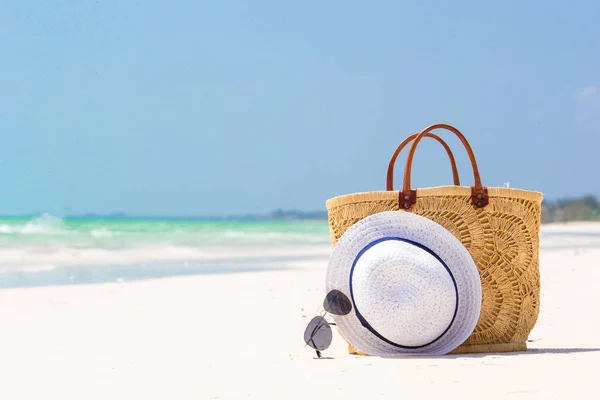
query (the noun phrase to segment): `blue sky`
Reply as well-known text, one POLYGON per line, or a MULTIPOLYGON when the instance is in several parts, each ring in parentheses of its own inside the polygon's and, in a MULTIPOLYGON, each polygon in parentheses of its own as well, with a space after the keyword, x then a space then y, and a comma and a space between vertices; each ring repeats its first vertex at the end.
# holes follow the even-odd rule
MULTIPOLYGON (((384 190, 386 165, 396 145, 406 136, 436 122, 450 123, 464 132, 474 148, 484 184, 543 191, 547 198, 600 193, 596 163, 600 146, 600 3, 596 1, 553 2, 547 1, 464 2, 384 1, 370 3, 354 1, 300 2, 264 1, 62 1, 44 2, 4 0, 0 5, 0 174, 2 193, 0 214, 126 211, 137 214, 224 214, 271 211, 277 208, 310 210, 323 208, 328 197, 359 191, 384 190)), ((439 144, 426 139, 415 157, 413 183, 417 187, 451 184, 450 166, 439 144)), ((456 153, 463 182, 470 185, 473 180, 466 155, 452 135, 444 134, 456 153)))

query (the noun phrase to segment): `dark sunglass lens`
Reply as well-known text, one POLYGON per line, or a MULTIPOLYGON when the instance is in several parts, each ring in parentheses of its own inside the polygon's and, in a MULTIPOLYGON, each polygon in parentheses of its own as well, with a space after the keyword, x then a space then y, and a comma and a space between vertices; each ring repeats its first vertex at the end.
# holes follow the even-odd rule
POLYGON ((346 315, 350 313, 352 309, 352 305, 350 300, 345 294, 338 290, 334 289, 328 293, 324 301, 324 309, 328 312, 335 315, 346 315))
POLYGON ((317 316, 312 319, 308 325, 305 331, 304 336, 305 343, 311 347, 316 350, 323 350, 327 349, 330 345, 332 341, 332 332, 328 322, 323 318, 323 317, 317 316))

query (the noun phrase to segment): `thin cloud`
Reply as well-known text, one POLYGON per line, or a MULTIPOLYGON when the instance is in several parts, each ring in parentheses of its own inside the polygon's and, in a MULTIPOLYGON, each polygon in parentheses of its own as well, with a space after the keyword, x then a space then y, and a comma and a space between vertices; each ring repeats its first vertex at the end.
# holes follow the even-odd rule
POLYGON ((531 117, 533 122, 539 124, 544 120, 545 116, 544 110, 538 109, 533 112, 531 117))
POLYGON ((580 129, 590 132, 596 133, 600 133, 600 87, 596 85, 588 85, 580 90, 577 94, 576 99, 578 105, 575 118, 576 118, 576 122, 580 129))
POLYGON ((578 103, 583 104, 588 104, 598 102, 598 87, 594 85, 593 85, 583 88, 578 94, 577 99, 578 103))

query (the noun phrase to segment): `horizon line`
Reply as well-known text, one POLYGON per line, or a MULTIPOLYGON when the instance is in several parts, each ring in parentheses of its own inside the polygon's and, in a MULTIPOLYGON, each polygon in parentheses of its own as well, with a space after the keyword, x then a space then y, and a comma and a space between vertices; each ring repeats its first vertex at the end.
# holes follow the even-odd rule
POLYGON ((139 214, 124 212, 109 212, 107 213, 93 212, 58 214, 46 211, 18 214, 0 214, 0 218, 33 218, 47 216, 64 219, 91 218, 125 219, 129 218, 144 219, 184 219, 207 220, 223 220, 246 219, 268 219, 301 218, 310 219, 316 216, 320 219, 327 216, 327 210, 319 210, 307 211, 278 209, 267 213, 251 213, 223 215, 213 215, 185 214, 180 215, 168 214, 139 214))

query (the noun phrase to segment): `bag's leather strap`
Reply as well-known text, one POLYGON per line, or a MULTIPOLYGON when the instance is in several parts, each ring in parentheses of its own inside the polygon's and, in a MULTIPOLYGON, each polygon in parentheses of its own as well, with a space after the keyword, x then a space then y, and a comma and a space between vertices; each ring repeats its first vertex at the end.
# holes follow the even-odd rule
MULTIPOLYGON (((404 140, 396 149, 392 156, 388 166, 387 174, 387 178, 386 191, 393 191, 394 173, 394 169, 397 158, 403 149, 419 135, 417 134, 413 134, 404 140)), ((438 136, 432 133, 425 134, 425 136, 436 140, 443 146, 447 153, 450 160, 452 171, 454 185, 460 186, 460 180, 454 156, 450 148, 444 140, 438 136)))
POLYGON ((487 188, 482 185, 476 160, 470 145, 462 133, 457 129, 447 124, 440 123, 429 126, 419 133, 413 141, 408 154, 404 174, 404 182, 402 191, 399 194, 399 203, 401 208, 410 209, 412 205, 416 203, 416 190, 411 190, 411 171, 414 154, 419 143, 425 136, 435 129, 445 129, 454 133, 461 141, 467 152, 473 169, 474 179, 474 186, 471 187, 471 200, 475 207, 480 208, 485 207, 489 201, 487 188))

